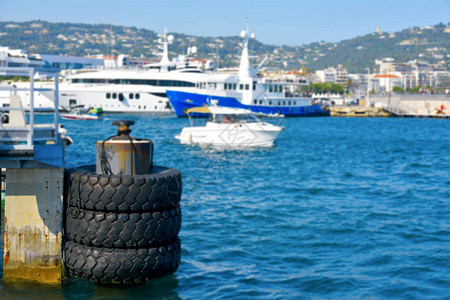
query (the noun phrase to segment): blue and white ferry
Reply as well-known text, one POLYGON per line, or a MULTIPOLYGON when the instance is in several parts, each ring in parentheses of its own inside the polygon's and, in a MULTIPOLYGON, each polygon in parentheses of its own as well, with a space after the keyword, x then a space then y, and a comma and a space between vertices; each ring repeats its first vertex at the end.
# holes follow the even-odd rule
POLYGON ((249 33, 248 29, 241 32, 241 36, 244 40, 239 70, 238 74, 212 73, 206 73, 202 74, 196 78, 195 88, 188 91, 184 90, 167 90, 166 92, 170 102, 177 116, 186 116, 185 111, 187 109, 200 106, 209 105, 214 101, 218 106, 248 109, 253 112, 271 115, 300 116, 318 116, 329 115, 328 104, 323 102, 317 103, 311 98, 299 97, 295 90, 301 86, 294 82, 277 82, 258 77, 256 72, 250 64, 248 50, 249 33))

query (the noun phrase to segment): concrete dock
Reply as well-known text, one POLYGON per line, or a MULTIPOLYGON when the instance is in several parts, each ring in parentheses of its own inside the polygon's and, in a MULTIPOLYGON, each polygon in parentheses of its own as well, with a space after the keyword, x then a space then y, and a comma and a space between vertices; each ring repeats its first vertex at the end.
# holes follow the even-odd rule
POLYGON ((58 76, 55 72, 55 88, 50 90, 55 93, 53 123, 39 124, 35 122, 34 113, 34 79, 35 70, 30 69, 30 81, 29 94, 31 106, 28 112, 22 105, 22 100, 15 90, 11 90, 9 106, 0 108, 1 112, 9 115, 8 121, 0 121, 0 168, 6 171, 5 224, 4 249, 4 280, 19 280, 34 281, 47 284, 60 284, 63 279, 62 267, 63 263, 62 246, 63 220, 64 156, 64 146, 59 132, 58 95, 58 76))
POLYGON ((391 113, 381 108, 375 107, 350 106, 334 106, 330 108, 330 116, 337 117, 389 117, 393 115, 391 113))

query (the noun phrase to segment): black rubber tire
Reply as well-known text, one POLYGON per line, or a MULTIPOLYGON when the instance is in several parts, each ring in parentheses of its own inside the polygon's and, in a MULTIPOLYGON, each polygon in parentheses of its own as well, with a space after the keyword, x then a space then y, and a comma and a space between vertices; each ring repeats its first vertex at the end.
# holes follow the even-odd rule
POLYGON ((70 241, 66 242, 65 247, 66 266, 69 274, 84 279, 92 281, 96 283, 108 285, 132 285, 144 283, 147 280, 170 274, 176 271, 180 263, 181 253, 180 240, 177 238, 174 242, 166 245, 155 248, 141 249, 124 249, 102 248, 83 245, 70 241))
POLYGON ((95 173, 96 167, 95 165, 86 165, 84 166, 76 167, 64 170, 64 192, 63 190, 64 206, 68 208, 68 201, 70 194, 70 190, 74 188, 75 188, 72 184, 72 175, 76 172, 91 172, 95 173))
POLYGON ((181 207, 156 212, 138 213, 127 213, 99 212, 70 207, 67 210, 65 233, 67 239, 84 245, 100 247, 119 248, 145 248, 154 247, 172 242, 177 237, 181 227, 181 207))
POLYGON ((180 171, 176 169, 154 166, 151 174, 139 175, 100 175, 90 171, 76 171, 70 174, 68 182, 68 193, 67 198, 68 206, 76 207, 84 209, 100 211, 125 212, 143 212, 158 211, 170 208, 174 208, 178 207, 181 199, 182 187, 182 181, 180 171))

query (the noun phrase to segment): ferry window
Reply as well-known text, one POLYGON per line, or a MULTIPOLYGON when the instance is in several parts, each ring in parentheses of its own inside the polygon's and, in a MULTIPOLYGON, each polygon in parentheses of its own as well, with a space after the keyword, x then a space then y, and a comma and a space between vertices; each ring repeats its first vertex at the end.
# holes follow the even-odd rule
POLYGON ((111 94, 110 93, 106 93, 106 98, 109 99, 111 98, 111 94))
POLYGON ((140 94, 136 94, 135 97, 135 99, 140 99, 140 94))
POLYGON ((283 105, 285 105, 285 101, 283 101, 283 105))
POLYGON ((144 104, 144 109, 146 109, 146 106, 144 104))
POLYGON ((296 101, 294 101, 294 105, 296 105, 296 101))
POLYGON ((138 109, 141 109, 141 106, 139 104, 138 109))
POLYGON ((257 100, 254 100, 254 104, 257 104, 257 100))
POLYGON ((282 93, 283 91, 283 86, 280 85, 279 88, 279 92, 282 93))
POLYGON ((291 101, 290 102, 289 100, 288 105, 291 105, 291 101))
POLYGON ((133 99, 134 98, 134 94, 130 93, 129 95, 129 99, 133 99))
POLYGON ((271 85, 269 85, 269 92, 273 92, 273 86, 271 85))
POLYGON ((249 84, 245 84, 245 90, 249 90, 249 84))
POLYGON ((70 107, 78 105, 77 104, 77 100, 75 99, 69 99, 69 105, 70 107))
POLYGON ((236 90, 237 88, 237 84, 233 84, 233 90, 236 90))
POLYGON ((226 82, 224 85, 224 90, 227 90, 228 84, 226 82))
POLYGON ((119 101, 123 101, 124 97, 122 93, 119 93, 119 101))
POLYGON ((239 87, 240 90, 243 90, 244 86, 243 84, 240 84, 239 87))
POLYGON ((113 99, 116 99, 117 98, 117 94, 115 93, 113 93, 112 96, 113 99))
POLYGON ((269 101, 269 105, 272 105, 272 101, 269 101))
POLYGON ((256 88, 256 82, 253 82, 253 84, 252 89, 255 90, 256 88))
POLYGON ((263 101, 261 100, 260 100, 259 103, 261 106, 263 101))

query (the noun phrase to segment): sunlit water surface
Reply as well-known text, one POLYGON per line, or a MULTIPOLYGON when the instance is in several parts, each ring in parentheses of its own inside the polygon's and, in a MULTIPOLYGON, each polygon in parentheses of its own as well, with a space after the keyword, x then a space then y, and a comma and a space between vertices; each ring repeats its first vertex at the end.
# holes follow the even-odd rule
MULTIPOLYGON (((51 288, 34 284, 0 282, 1 299, 117 299, 130 298, 161 299, 268 298, 272 299, 327 298, 450 298, 450 120, 378 118, 368 119, 344 118, 289 118, 284 121, 285 128, 273 148, 225 151, 180 145, 174 137, 189 121, 171 116, 124 116, 112 115, 101 121, 62 121, 75 143, 66 150, 66 167, 95 163, 95 142, 115 134, 116 128, 110 124, 116 119, 131 119, 135 121, 132 135, 154 140, 156 164, 180 169, 183 177, 182 213, 183 221, 180 237, 182 242, 182 262, 176 274, 132 288, 108 288, 96 286, 89 282, 72 278, 70 286, 51 288)), ((39 120, 51 119, 49 115, 38 115, 39 120)))

